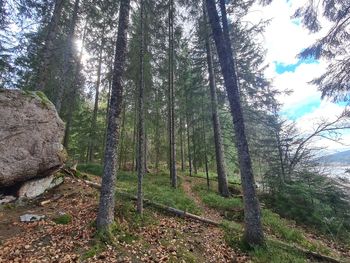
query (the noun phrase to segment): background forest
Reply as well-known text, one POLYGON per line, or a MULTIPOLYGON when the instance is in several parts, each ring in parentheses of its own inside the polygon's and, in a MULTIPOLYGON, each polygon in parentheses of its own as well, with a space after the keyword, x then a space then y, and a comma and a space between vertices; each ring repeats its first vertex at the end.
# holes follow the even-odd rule
MULTIPOLYGON (((208 186, 212 180, 219 180, 218 194, 228 198, 232 192, 232 185, 241 185, 239 158, 237 150, 231 109, 220 64, 220 56, 216 47, 204 1, 174 0, 165 1, 147 0, 140 5, 140 1, 131 1, 130 22, 127 33, 127 49, 123 80, 123 100, 119 107, 120 113, 117 158, 119 171, 135 171, 144 169, 146 179, 149 174, 162 174, 167 178, 171 174, 169 184, 176 187, 176 175, 207 178, 208 186), (140 94, 140 82, 143 88, 140 94)), ((78 162, 78 170, 102 176, 105 155, 108 120, 112 90, 119 16, 122 1, 58 0, 53 1, 45 0, 0 1, 0 88, 42 92, 54 103, 59 114, 66 124, 64 142, 71 163, 78 162)), ((350 242, 350 214, 349 191, 345 191, 339 181, 329 178, 319 165, 320 149, 312 145, 313 141, 318 138, 339 139, 339 131, 349 127, 347 109, 333 121, 321 120, 309 135, 299 131, 294 123, 280 114, 280 105, 276 97, 281 93, 264 74, 265 65, 263 44, 256 39, 270 21, 263 21, 254 25, 243 20, 255 0, 242 1, 221 1, 226 7, 228 19, 228 31, 243 113, 246 133, 256 186, 260 201, 280 215, 317 230, 335 241, 350 242)), ((344 1, 325 1, 320 5, 326 17, 334 26, 326 37, 299 55, 306 57, 344 58, 329 66, 328 74, 314 81, 325 96, 335 100, 348 101, 349 77, 348 54, 344 47, 348 46, 349 5, 344 1)), ((300 18, 311 31, 317 31, 317 14, 312 11, 312 6, 307 5, 298 10, 295 16, 300 18)))

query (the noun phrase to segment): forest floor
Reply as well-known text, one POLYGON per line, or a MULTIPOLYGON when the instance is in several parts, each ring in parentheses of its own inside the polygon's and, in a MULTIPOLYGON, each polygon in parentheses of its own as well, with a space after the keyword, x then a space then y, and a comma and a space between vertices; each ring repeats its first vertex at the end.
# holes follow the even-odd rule
MULTIPOLYGON (((227 199, 219 197, 216 192, 216 183, 212 181, 210 190, 206 189, 205 180, 181 175, 179 189, 175 190, 169 186, 169 178, 167 174, 148 174, 144 181, 145 198, 217 221, 224 223, 222 228, 187 219, 180 218, 146 206, 143 218, 135 214, 135 203, 117 194, 115 235, 116 241, 114 245, 105 244, 95 237, 95 221, 98 203, 98 191, 76 178, 66 177, 64 184, 52 190, 41 197, 26 204, 18 203, 0 207, 0 262, 130 262, 271 262, 314 262, 314 260, 296 251, 280 247, 270 240, 266 248, 257 249, 253 252, 243 252, 240 248, 238 240, 242 229, 242 201, 239 197, 227 199), (45 219, 37 222, 21 223, 18 217, 26 213, 41 215, 45 215, 45 219), (47 200, 54 200, 46 204, 40 204, 47 200)), ((313 234, 295 226, 271 212, 263 211, 264 227, 269 236, 282 241, 300 246, 347 261, 350 256, 348 248, 321 239, 313 234)), ((117 191, 135 194, 136 188, 136 178, 134 174, 121 172, 118 176, 117 191)), ((99 182, 100 178, 96 176, 86 175, 92 181, 99 182)))

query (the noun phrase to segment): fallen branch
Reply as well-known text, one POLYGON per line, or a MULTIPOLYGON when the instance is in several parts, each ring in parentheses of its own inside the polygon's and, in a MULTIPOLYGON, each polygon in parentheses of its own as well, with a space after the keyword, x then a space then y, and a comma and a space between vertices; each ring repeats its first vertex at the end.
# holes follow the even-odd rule
MULTIPOLYGON (((158 203, 152 201, 148 199, 144 199, 144 204, 152 206, 159 209, 163 210, 181 217, 189 218, 202 222, 213 225, 218 226, 220 225, 220 223, 209 219, 207 218, 201 217, 197 215, 192 214, 185 211, 181 210, 171 207, 158 203)), ((135 201, 137 200, 137 197, 127 193, 123 192, 117 191, 117 194, 135 201)), ((83 180, 83 182, 92 187, 99 190, 101 189, 101 185, 100 184, 85 180, 83 180)))
POLYGON ((46 200, 41 202, 40 205, 43 206, 50 203, 54 201, 56 201, 64 196, 60 194, 60 195, 55 196, 51 199, 46 200))
POLYGON ((336 263, 342 263, 343 261, 322 254, 305 249, 295 245, 291 245, 279 240, 274 239, 270 239, 270 240, 279 244, 282 248, 284 247, 290 249, 295 250, 304 254, 309 257, 327 262, 336 263))
MULTIPOLYGON (((152 201, 148 199, 144 199, 144 203, 159 209, 164 210, 168 212, 176 215, 182 217, 190 218, 198 221, 217 226, 221 226, 221 223, 196 215, 189 213, 185 211, 163 205, 152 201)), ((269 239, 277 243, 282 246, 292 249, 296 250, 310 257, 328 262, 335 263, 343 263, 340 260, 321 254, 312 251, 293 245, 291 245, 275 239, 269 239)), ((102 188, 100 184, 85 180, 82 180, 83 182, 92 187, 99 190, 102 188)), ((127 193, 123 192, 117 191, 117 194, 132 200, 137 200, 137 197, 127 193)))

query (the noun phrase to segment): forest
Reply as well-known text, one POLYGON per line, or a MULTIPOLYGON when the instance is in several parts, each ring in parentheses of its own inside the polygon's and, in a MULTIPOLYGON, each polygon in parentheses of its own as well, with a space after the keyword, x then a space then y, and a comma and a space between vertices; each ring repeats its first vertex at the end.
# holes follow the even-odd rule
MULTIPOLYGON (((283 105, 277 97, 290 94, 266 76, 265 48, 260 36, 269 24, 269 19, 255 24, 246 22, 246 17, 253 6, 268 7, 273 0, 205 0, 201 1, 181 0, 0 0, 0 90, 21 90, 52 102, 65 125, 63 144, 68 161, 59 173, 66 175, 65 183, 54 191, 62 191, 54 209, 66 212, 50 221, 23 226, 27 234, 21 239, 0 240, 0 262, 350 262, 350 197, 349 178, 335 179, 320 167, 322 149, 314 144, 319 138, 337 142, 350 127, 348 107, 331 120, 321 117, 308 134, 300 130, 295 122, 281 113, 283 105), (35 242, 41 243, 50 252, 40 252, 35 242), (26 239, 33 248, 19 248, 26 239), (45 234, 51 241, 42 241, 45 234)), ((325 20, 331 27, 321 38, 298 54, 299 59, 322 59, 328 62, 327 72, 312 81, 321 93, 322 99, 345 105, 349 103, 349 62, 350 6, 347 0, 321 1, 302 1, 294 15, 312 35, 322 30, 321 21, 325 20)), ((15 211, 13 207, 0 208, 0 217, 15 211)))

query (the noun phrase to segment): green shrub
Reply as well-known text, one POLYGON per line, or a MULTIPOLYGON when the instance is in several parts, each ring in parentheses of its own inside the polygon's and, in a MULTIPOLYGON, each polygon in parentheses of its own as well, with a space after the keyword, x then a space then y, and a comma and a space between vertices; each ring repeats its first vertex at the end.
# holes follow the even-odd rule
POLYGON ((61 215, 53 219, 53 221, 57 224, 67 225, 67 224, 71 223, 72 219, 72 217, 68 214, 64 214, 62 215, 61 215))

